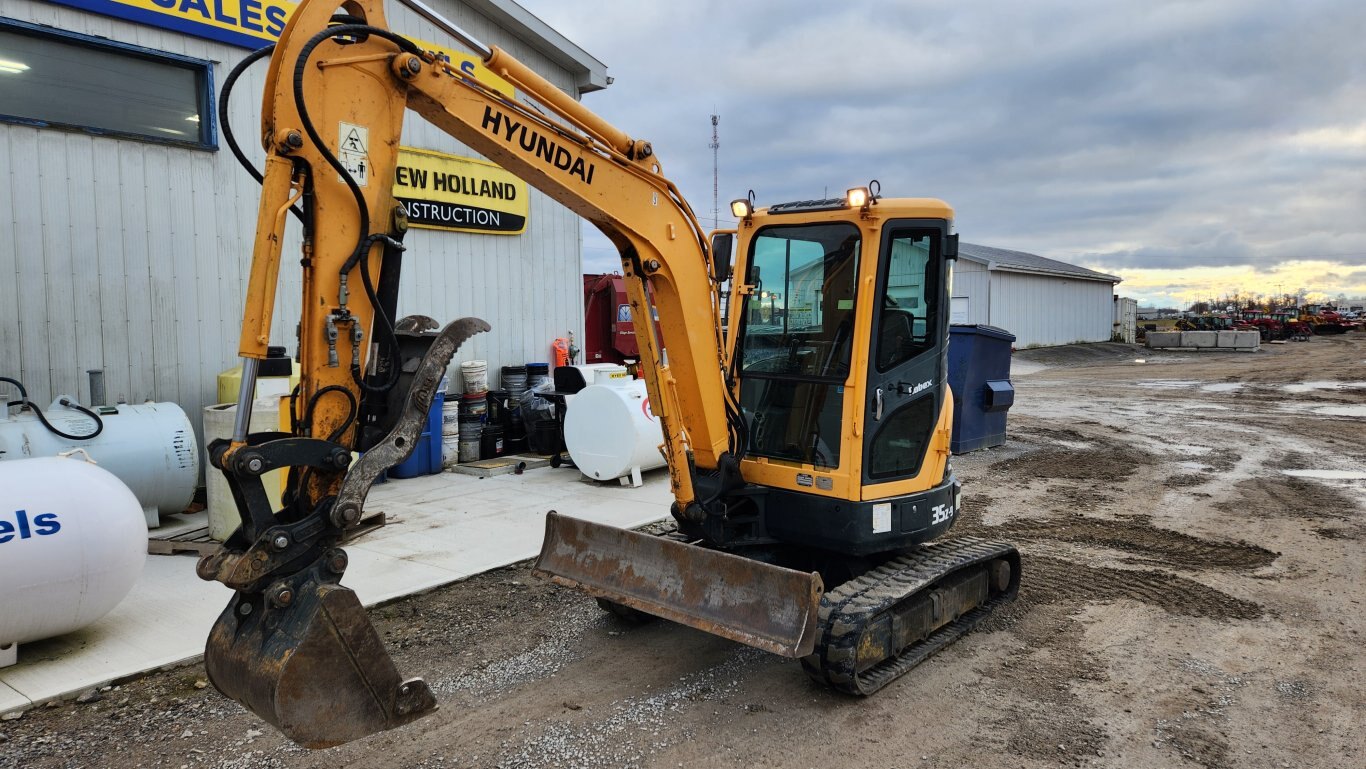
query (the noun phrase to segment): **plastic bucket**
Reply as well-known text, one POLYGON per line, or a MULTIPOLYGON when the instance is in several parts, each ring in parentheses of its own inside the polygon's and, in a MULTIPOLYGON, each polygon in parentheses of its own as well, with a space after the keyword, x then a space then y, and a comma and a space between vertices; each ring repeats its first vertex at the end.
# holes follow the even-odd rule
POLYGON ((557 453, 560 447, 560 434, 558 422, 553 419, 538 419, 533 422, 528 431, 527 436, 530 450, 534 453, 541 454, 552 454, 557 453))
POLYGON ((486 459, 494 458, 505 453, 505 446, 502 428, 496 425, 486 425, 481 433, 479 443, 479 457, 486 459))
POLYGON ((460 369, 465 392, 481 392, 487 389, 487 362, 483 360, 473 360, 460 363, 460 369))
POLYGON ((443 404, 441 414, 441 434, 444 436, 450 436, 457 435, 459 431, 458 426, 458 418, 460 414, 461 402, 447 402, 443 404))
POLYGON ((549 363, 526 363, 527 381, 527 386, 529 390, 545 382, 549 379, 549 363))
POLYGON ((478 416, 482 422, 486 419, 488 404, 487 393, 483 391, 478 392, 462 394, 459 404, 461 415, 478 416))
POLYGON ((505 428, 510 424, 511 416, 509 401, 509 393, 504 390, 496 390, 486 393, 486 423, 500 426, 505 428))
POLYGON ((459 462, 459 440, 458 436, 450 435, 443 435, 442 440, 442 463, 443 467, 449 467, 459 462))
POLYGON ((501 382, 502 388, 508 391, 512 394, 518 394, 526 389, 527 383, 527 366, 503 366, 501 372, 501 382))
POLYGON ((481 447, 481 440, 477 437, 470 439, 461 439, 458 443, 458 456, 459 462, 464 463, 478 461, 481 457, 480 453, 481 447))
POLYGON ((457 434, 462 440, 477 439, 481 429, 483 420, 479 415, 461 414, 458 418, 458 429, 457 434))

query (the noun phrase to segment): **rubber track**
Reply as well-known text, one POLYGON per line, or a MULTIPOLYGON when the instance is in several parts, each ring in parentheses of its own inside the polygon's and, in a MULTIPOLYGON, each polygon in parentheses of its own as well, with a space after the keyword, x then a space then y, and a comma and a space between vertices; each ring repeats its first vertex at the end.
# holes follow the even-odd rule
POLYGON ((861 673, 856 672, 858 642, 866 626, 883 612, 954 572, 1001 557, 1012 559, 1018 565, 1018 554, 1012 545, 965 536, 951 541, 928 544, 916 553, 895 559, 839 586, 823 595, 819 611, 820 638, 813 653, 802 659, 803 667, 811 678, 846 693, 866 696, 877 691, 970 631, 997 606, 1013 600, 1018 592, 1019 568, 1015 569, 1010 589, 997 595, 892 657, 861 673))

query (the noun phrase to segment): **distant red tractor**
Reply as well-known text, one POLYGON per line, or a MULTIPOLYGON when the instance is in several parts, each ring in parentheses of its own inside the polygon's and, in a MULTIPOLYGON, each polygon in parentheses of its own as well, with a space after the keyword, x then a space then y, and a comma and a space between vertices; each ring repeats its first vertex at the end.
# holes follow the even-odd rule
POLYGON ((1241 313, 1243 323, 1258 331, 1262 341, 1280 340, 1289 336, 1283 320, 1268 312, 1250 309, 1241 313))

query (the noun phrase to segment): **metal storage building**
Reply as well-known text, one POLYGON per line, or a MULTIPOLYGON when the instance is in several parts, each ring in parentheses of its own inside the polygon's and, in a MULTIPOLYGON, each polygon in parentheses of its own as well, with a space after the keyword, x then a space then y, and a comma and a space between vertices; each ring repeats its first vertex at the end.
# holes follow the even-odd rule
POLYGON ((951 323, 987 324, 1004 329, 1016 335, 1016 348, 1051 346, 1085 342, 1110 341, 1113 332, 1114 312, 1113 303, 1114 287, 1121 278, 1028 253, 961 242, 958 261, 954 269, 951 303, 951 323))
MULTIPOLYGON (((211 3, 152 3, 123 0, 6 0, 0 7, 0 271, 0 374, 23 379, 33 399, 44 405, 59 392, 89 398, 85 369, 104 368, 109 401, 167 400, 182 405, 198 430, 203 407, 216 401, 215 375, 234 364, 260 188, 229 153, 217 120, 218 97, 229 71, 251 51, 273 41, 294 6, 293 0, 221 0, 211 3)), ((500 233, 415 229, 407 237, 399 314, 427 314, 442 322, 469 314, 487 319, 494 329, 468 342, 458 359, 487 359, 494 381, 498 366, 548 360, 552 339, 583 330, 581 219, 502 170, 474 159, 467 173, 517 185, 512 196, 526 202, 525 229, 500 233)), ((480 40, 501 46, 575 97, 607 86, 606 66, 511 0, 425 0, 480 40)), ((239 143, 259 166, 259 114, 266 67, 262 61, 237 82, 229 116, 239 143)), ((271 342, 293 350, 299 304, 297 223, 290 222, 295 241, 286 245, 271 342)), ((472 152, 409 112, 404 147, 470 158, 472 152)), ((385 4, 391 29, 454 50, 455 43, 404 6, 391 0, 385 4)), ((431 162, 466 163, 439 157, 431 162)))

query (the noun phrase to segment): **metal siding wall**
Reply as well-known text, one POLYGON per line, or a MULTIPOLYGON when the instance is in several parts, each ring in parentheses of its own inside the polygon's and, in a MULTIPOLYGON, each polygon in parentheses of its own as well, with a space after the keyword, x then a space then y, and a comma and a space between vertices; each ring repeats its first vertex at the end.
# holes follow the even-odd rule
POLYGON ((975 324, 993 324, 990 309, 990 275, 983 264, 960 257, 954 269, 952 292, 952 296, 969 296, 968 318, 965 322, 975 324))
POLYGON ((1109 341, 1112 321, 1111 299, 1113 291, 1110 283, 1001 271, 993 271, 991 275, 992 323, 1015 334, 1017 348, 1109 341))
MULTIPOLYGON (((44 405, 60 392, 89 398, 85 369, 104 367, 109 399, 176 401, 188 412, 199 435, 203 407, 216 402, 216 374, 237 364, 236 349, 260 190, 227 150, 219 127, 220 152, 207 152, 0 123, 0 211, 8 212, 10 225, 0 237, 0 374, 23 379, 33 399, 44 405)), ((494 236, 415 230, 409 234, 399 311, 429 315, 442 322, 470 314, 485 318, 495 329, 474 339, 459 358, 487 358, 490 367, 549 359, 551 340, 571 330, 582 340, 581 221, 565 208, 532 189, 528 230, 520 236, 494 236)), ((3 16, 214 62, 214 93, 246 50, 30 0, 5 3, 3 16)), ((442 12, 481 39, 504 47, 563 88, 571 85, 570 76, 466 7, 441 1, 442 12)), ((272 343, 295 348, 294 331, 300 303, 296 255, 299 247, 297 223, 291 220, 272 330, 272 343)), ((263 62, 238 81, 230 118, 247 153, 259 167, 262 153, 254 141, 266 66, 263 62)), ((461 155, 473 154, 415 116, 405 124, 404 144, 461 155)), ((391 27, 436 43, 445 37, 406 11, 391 9, 391 27)))

